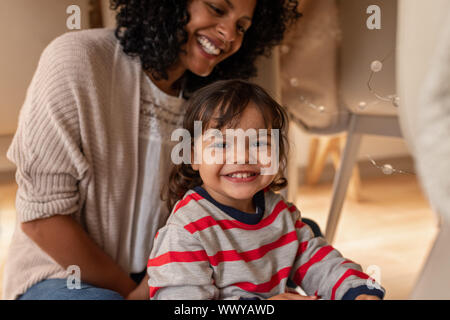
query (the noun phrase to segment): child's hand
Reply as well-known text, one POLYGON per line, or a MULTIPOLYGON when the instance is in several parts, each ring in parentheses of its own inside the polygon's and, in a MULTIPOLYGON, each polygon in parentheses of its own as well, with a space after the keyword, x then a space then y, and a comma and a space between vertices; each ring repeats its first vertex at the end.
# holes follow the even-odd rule
POLYGON ((146 275, 138 286, 131 292, 130 292, 126 298, 126 300, 149 300, 149 289, 148 282, 149 278, 147 273, 146 275))
POLYGON ((280 294, 279 294, 268 299, 269 300, 318 300, 318 297, 316 296, 303 296, 297 293, 293 293, 288 292, 280 294))
POLYGON ((366 294, 362 294, 358 296, 354 299, 357 300, 381 300, 378 296, 368 295, 366 294))

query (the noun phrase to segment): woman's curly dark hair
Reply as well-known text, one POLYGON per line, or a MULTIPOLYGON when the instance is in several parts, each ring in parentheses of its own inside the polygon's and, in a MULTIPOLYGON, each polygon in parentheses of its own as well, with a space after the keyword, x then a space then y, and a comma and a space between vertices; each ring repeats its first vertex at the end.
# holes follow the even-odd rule
MULTIPOLYGON (((117 22, 116 34, 126 54, 139 57, 144 69, 151 71, 156 78, 167 79, 167 69, 175 63, 179 56, 181 46, 187 42, 188 35, 184 28, 190 19, 187 9, 189 0, 111 0, 111 8, 118 11, 116 18, 117 22)), ((197 89, 215 81, 235 78, 246 79, 256 76, 255 59, 261 55, 269 55, 272 47, 280 43, 287 27, 302 15, 297 12, 298 0, 257 0, 251 27, 246 31, 241 48, 233 55, 218 64, 210 75, 206 77, 201 77, 187 71, 185 75, 185 91, 188 95, 197 89)))

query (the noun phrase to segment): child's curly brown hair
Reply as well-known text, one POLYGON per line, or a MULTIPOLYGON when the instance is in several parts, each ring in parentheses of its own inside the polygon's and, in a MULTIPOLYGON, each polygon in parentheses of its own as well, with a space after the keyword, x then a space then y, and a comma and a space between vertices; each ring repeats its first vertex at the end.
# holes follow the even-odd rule
MULTIPOLYGON (((227 128, 232 128, 237 122, 251 100, 261 111, 267 129, 279 129, 279 141, 277 141, 279 149, 279 170, 269 188, 275 191, 282 189, 288 185, 283 173, 286 166, 288 149, 287 133, 288 127, 288 118, 284 108, 275 101, 264 89, 257 85, 243 80, 222 80, 206 86, 195 92, 191 98, 184 105, 186 111, 183 126, 193 138, 195 121, 201 121, 202 132, 210 128, 220 129, 227 128)), ((191 165, 184 163, 173 166, 168 180, 168 184, 163 186, 161 194, 162 201, 166 201, 170 212, 177 201, 181 199, 187 191, 203 183, 198 171, 193 170, 191 165)), ((194 144, 194 139, 191 139, 191 148, 194 144)))

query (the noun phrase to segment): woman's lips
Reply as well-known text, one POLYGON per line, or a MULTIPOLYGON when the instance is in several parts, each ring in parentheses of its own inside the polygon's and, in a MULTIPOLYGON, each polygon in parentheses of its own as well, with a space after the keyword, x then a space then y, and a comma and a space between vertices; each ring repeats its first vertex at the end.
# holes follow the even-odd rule
POLYGON ((206 58, 212 60, 216 59, 221 54, 217 55, 213 55, 208 53, 204 50, 203 46, 196 41, 196 44, 199 49, 201 54, 206 58))

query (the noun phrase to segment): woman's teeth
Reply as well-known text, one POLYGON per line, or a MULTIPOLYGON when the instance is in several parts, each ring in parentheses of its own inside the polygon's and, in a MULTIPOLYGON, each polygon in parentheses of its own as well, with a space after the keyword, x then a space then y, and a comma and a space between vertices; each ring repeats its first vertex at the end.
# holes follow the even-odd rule
POLYGON ((256 175, 255 173, 236 173, 228 175, 228 176, 235 178, 248 178, 248 177, 256 175))
POLYGON ((220 49, 218 48, 205 37, 203 36, 199 36, 197 39, 199 44, 201 45, 205 52, 211 55, 216 55, 216 56, 220 54, 220 49))

